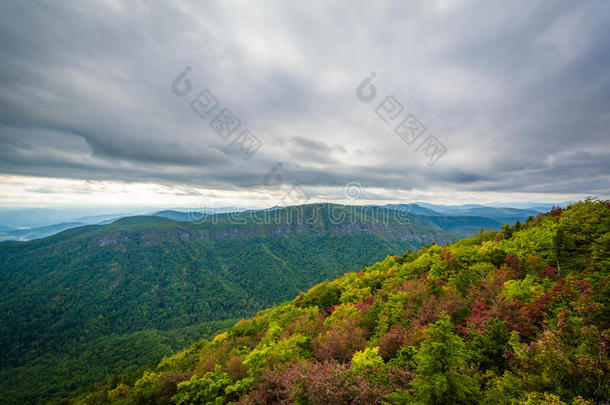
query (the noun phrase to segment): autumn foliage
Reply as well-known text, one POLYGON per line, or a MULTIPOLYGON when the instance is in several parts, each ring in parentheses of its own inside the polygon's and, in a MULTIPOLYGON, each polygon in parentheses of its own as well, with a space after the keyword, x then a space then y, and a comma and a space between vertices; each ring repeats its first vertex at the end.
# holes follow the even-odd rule
POLYGON ((226 403, 257 404, 588 404, 610 402, 610 284, 607 279, 610 268, 610 210, 606 201, 588 200, 563 209, 557 208, 523 225, 505 226, 500 234, 491 230, 444 247, 434 245, 400 256, 391 256, 368 268, 319 285, 290 302, 261 312, 251 320, 243 321, 214 340, 196 343, 189 349, 167 359, 134 382, 121 381, 113 385, 108 396, 97 390, 78 398, 79 403, 221 404, 226 403))

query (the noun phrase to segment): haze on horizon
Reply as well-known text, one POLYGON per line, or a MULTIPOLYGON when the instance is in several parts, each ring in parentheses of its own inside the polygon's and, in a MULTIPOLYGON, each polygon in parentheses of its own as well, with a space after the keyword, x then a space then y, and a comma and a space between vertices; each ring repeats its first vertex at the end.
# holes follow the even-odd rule
POLYGON ((213 206, 260 207, 319 201, 374 203, 427 201, 448 204, 512 201, 562 202, 592 196, 610 198, 610 2, 514 1, 499 9, 492 3, 480 1, 435 1, 317 2, 273 1, 183 2, 170 5, 160 1, 31 2, 3 1, 0 26, 0 207, 127 206, 179 207, 206 204, 213 206), (396 125, 410 114, 426 127, 423 135, 411 143, 397 135, 396 125), (234 133, 217 133, 211 124, 225 108, 241 123, 234 133), (447 151, 431 160, 421 145, 432 134, 447 151), (190 105, 206 89, 218 105, 202 116, 202 105, 190 105), (370 101, 357 96, 357 89, 368 76, 377 96, 370 101), (401 105, 390 113, 379 106, 390 96, 401 105), (244 149, 243 131, 247 129, 257 142, 244 149), (385 123, 383 112, 396 117, 385 123))

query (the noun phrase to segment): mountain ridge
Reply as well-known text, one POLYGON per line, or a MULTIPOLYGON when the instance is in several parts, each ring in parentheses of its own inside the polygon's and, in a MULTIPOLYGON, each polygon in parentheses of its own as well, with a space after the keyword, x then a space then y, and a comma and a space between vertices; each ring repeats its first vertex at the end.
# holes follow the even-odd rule
MULTIPOLYGON (((114 222, 118 219, 133 216, 156 216, 183 222, 193 222, 198 223, 202 221, 204 217, 215 214, 243 212, 253 214, 280 209, 290 208, 276 206, 271 208, 238 210, 231 207, 212 208, 197 212, 191 210, 183 211, 169 209, 142 214, 110 214, 75 218, 71 221, 43 226, 39 230, 33 229, 28 232, 21 228, 7 227, 0 227, 0 240, 14 240, 27 241, 41 238, 52 235, 63 230, 88 224, 104 225, 114 222)), ((517 220, 522 221, 531 215, 536 215, 538 211, 528 211, 504 207, 493 207, 474 204, 458 206, 446 206, 423 203, 411 203, 409 204, 388 204, 384 206, 366 206, 375 208, 383 207, 426 217, 445 216, 465 216, 470 217, 472 221, 481 221, 481 217, 500 222, 499 227, 505 223, 514 224, 517 220), (423 205, 434 207, 438 210, 427 208, 423 205)), ((26 223, 31 225, 31 219, 26 223)), ((458 236, 468 236, 466 233, 458 236)), ((26 212, 29 210, 20 210, 26 212)))

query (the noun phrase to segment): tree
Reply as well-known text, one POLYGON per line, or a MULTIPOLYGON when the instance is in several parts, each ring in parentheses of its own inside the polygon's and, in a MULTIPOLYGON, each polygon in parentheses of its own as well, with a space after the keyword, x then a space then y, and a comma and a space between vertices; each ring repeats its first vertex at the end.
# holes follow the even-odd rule
POLYGON ((470 345, 471 349, 471 357, 473 362, 478 363, 481 370, 492 370, 497 374, 501 375, 508 365, 508 361, 504 356, 505 351, 510 348, 509 344, 510 332, 506 321, 502 321, 497 318, 492 318, 484 324, 484 332, 473 331, 470 345))
POLYGON ((178 384, 178 393, 171 399, 178 405, 217 404, 221 404, 226 403, 225 394, 225 389, 233 383, 228 374, 221 371, 221 367, 218 364, 213 372, 208 372, 202 377, 193 376, 190 380, 178 384))
POLYGON ((566 251, 565 243, 565 239, 564 232, 562 228, 558 228, 556 233, 553 239, 553 249, 555 254, 557 269, 558 277, 561 273, 560 260, 562 253, 566 251))
POLYGON ((510 226, 509 224, 504 224, 501 228, 502 235, 504 239, 510 239, 511 235, 512 237, 513 230, 510 226))
POLYGON ((413 399, 418 403, 434 405, 449 404, 475 404, 479 402, 479 390, 476 380, 464 372, 467 355, 465 344, 461 338, 453 334, 450 317, 443 313, 440 320, 431 326, 429 333, 429 338, 422 346, 416 355, 417 367, 415 374, 416 376, 412 383, 413 389, 413 399))
POLYGON ((354 354, 352 360, 352 370, 359 372, 366 371, 370 371, 382 367, 384 364, 383 360, 379 354, 379 347, 370 348, 366 347, 364 351, 359 351, 354 354))
POLYGON ((388 360, 396 356, 399 351, 405 342, 407 333, 401 326, 393 326, 389 331, 380 337, 379 344, 379 353, 384 360, 388 360))
POLYGON ((565 405, 567 404, 559 399, 561 398, 553 394, 545 393, 540 393, 534 392, 528 394, 526 398, 522 400, 519 404, 522 405, 565 405))
POLYGON ((362 328, 358 327, 354 320, 348 320, 323 332, 312 341, 313 348, 313 352, 318 360, 322 361, 332 359, 338 360, 340 362, 346 362, 350 360, 354 352, 362 350, 366 347, 366 331, 362 328))

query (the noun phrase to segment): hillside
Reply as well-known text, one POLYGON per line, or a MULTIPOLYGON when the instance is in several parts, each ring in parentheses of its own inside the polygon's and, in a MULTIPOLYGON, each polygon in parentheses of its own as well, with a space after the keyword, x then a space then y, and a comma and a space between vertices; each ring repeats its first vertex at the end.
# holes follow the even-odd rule
MULTIPOLYGON (((189 213, 188 212, 184 212, 173 210, 164 210, 155 213, 154 216, 162 217, 173 220, 187 222, 194 218, 189 217, 189 213)), ((203 215, 208 215, 203 213, 198 215, 198 217, 202 216, 203 215)))
POLYGON ((28 228, 0 228, 0 241, 5 240, 16 240, 25 241, 43 238, 65 230, 85 225, 84 223, 76 222, 68 222, 40 227, 28 228))
POLYGON ((502 230, 485 232, 443 247, 433 244, 400 256, 391 256, 361 271, 319 284, 291 301, 260 312, 254 317, 237 323, 226 332, 192 345, 189 349, 165 359, 139 376, 126 376, 69 402, 76 404, 222 404, 232 402, 244 404, 376 404, 601 404, 610 401, 610 328, 610 202, 587 200, 502 230))
POLYGON ((392 210, 322 204, 247 213, 210 215, 200 224, 173 221, 167 218, 144 216, 122 218, 109 225, 93 225, 74 228, 44 239, 28 242, 0 242, 0 347, 2 362, 0 378, 1 403, 39 403, 38 399, 66 394, 117 373, 131 372, 187 346, 191 342, 226 327, 235 318, 250 316, 258 311, 293 297, 315 284, 372 263, 386 256, 435 242, 444 243, 454 237, 420 216, 397 214, 392 210))

